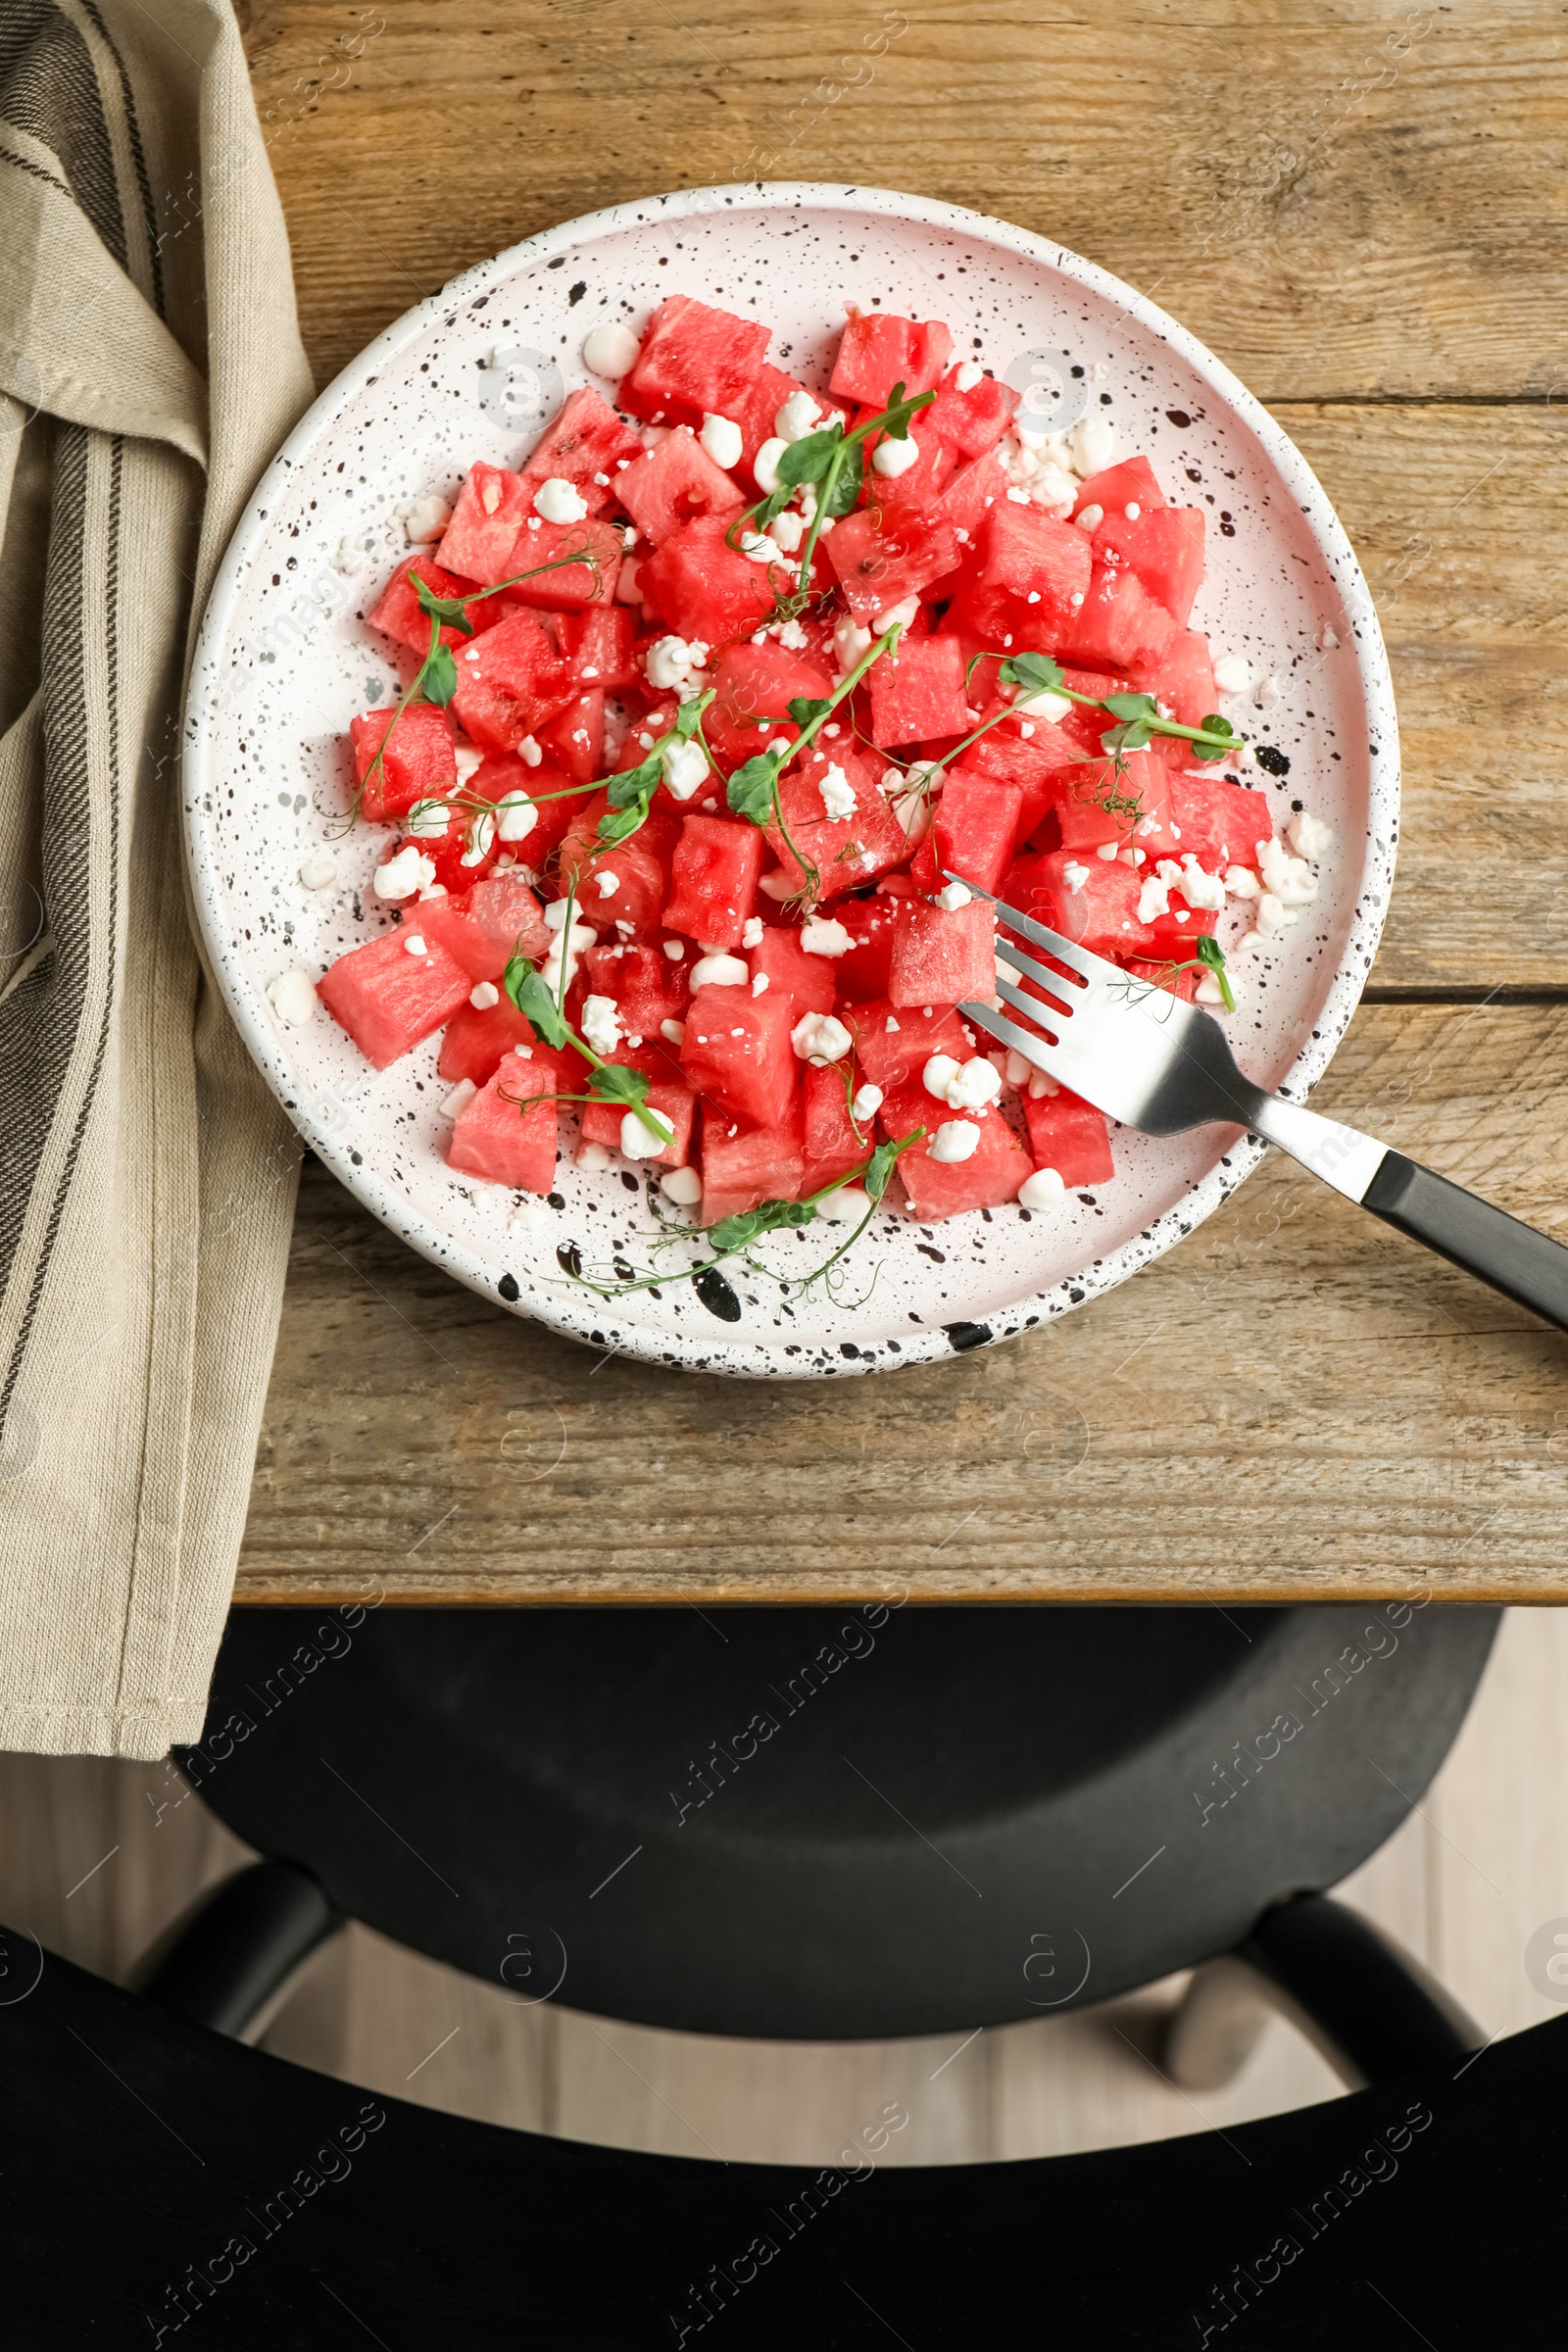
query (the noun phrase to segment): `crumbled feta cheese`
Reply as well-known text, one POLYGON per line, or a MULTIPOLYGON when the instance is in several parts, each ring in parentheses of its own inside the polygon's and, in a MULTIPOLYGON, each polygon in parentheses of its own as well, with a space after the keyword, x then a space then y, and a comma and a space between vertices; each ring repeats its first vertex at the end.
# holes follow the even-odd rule
POLYGON ((455 1086, 438 1106, 440 1117, 455 1120, 478 1091, 473 1079, 463 1079, 455 1086))
POLYGON ((1142 885, 1137 911, 1137 918, 1141 924, 1148 924, 1169 911, 1168 884, 1155 876, 1145 879, 1142 885))
POLYGON ((546 1201, 530 1198, 512 1208, 508 1223, 509 1232, 520 1236, 531 1236, 550 1231, 554 1225, 554 1215, 546 1201))
POLYGON ((1074 861, 1066 864, 1062 870, 1063 879, 1071 893, 1075 895, 1080 893, 1090 876, 1090 868, 1074 861))
POLYGON ((605 1170, 612 1165, 612 1155, 607 1147, 596 1143, 582 1144, 574 1155, 574 1163, 578 1169, 593 1172, 605 1170))
POLYGON ((796 885, 786 871, 780 869, 763 875, 759 882, 759 890, 780 904, 794 895, 796 885))
POLYGON ((702 956, 691 969, 690 984, 693 993, 707 986, 746 986, 751 978, 748 967, 740 957, 723 951, 702 956))
POLYGON ((1027 1091, 1030 1100, 1052 1099, 1061 1091, 1058 1082, 1044 1070, 1036 1068, 1029 1081, 1027 1091))
POLYGON ((848 929, 837 918, 811 917, 803 923, 800 935, 800 946, 805 954, 833 957, 848 953, 854 944, 848 929))
POLYGON ((847 615, 838 621, 833 632, 833 649, 841 675, 854 667, 870 648, 872 641, 871 631, 861 626, 847 615))
POLYGON ((710 772, 706 755, 698 742, 676 740, 666 743, 660 755, 660 762, 668 791, 676 801, 687 801, 707 782, 710 772))
POLYGON ((318 1003, 316 987, 309 974, 295 967, 280 974, 269 985, 267 993, 274 1013, 280 1022, 291 1027, 304 1027, 314 1018, 318 1003))
MULTIPOLYGON (((586 924, 573 922, 568 932, 558 926, 552 926, 555 933, 550 948, 539 967, 541 977, 553 996, 560 1000, 575 978, 579 956, 598 941, 598 930, 586 924)), ((548 924, 554 906, 544 909, 548 924)), ((564 901, 555 903, 564 910, 564 901)))
POLYGON ((1007 1084, 1020 1088, 1026 1084, 1034 1066, 1018 1049, 1009 1047, 1006 1052, 1004 1065, 1004 1076, 1007 1084))
POLYGON ((743 927, 742 942, 743 949, 752 950, 760 945, 764 934, 764 927, 760 917, 754 915, 747 918, 743 927))
POLYGON ((468 1003, 474 1009, 482 1011, 493 1008, 500 1002, 500 993, 495 984, 489 981, 478 981, 469 992, 468 1003))
POLYGON ((329 887, 336 879, 336 866, 332 859, 323 856, 318 855, 306 859, 299 868, 299 882, 309 891, 316 892, 329 887))
POLYGON ((895 1016, 889 1014, 885 1019, 885 1033, 889 1034, 898 1033, 901 1029, 901 1025, 895 1016))
POLYGON ((1105 469, 1112 461, 1116 439, 1115 428, 1110 418, 1101 413, 1086 416, 1070 430, 1067 439, 1073 465, 1082 477, 1088 478, 1105 469))
POLYGON ((896 625, 906 627, 912 624, 919 612, 919 598, 917 594, 910 596, 895 606, 879 613, 873 624, 873 634, 884 635, 896 625))
POLYGON ((673 961, 683 960, 685 951, 684 943, 678 938, 666 938, 662 944, 664 955, 673 961))
POLYGON ((972 902, 973 894, 961 881, 950 881, 936 897, 935 904, 942 910, 952 912, 957 911, 972 902))
POLYGON ((1194 852, 1185 852, 1182 856, 1182 869, 1179 887, 1190 907, 1218 911, 1222 910, 1225 903, 1225 886, 1219 876, 1206 873, 1200 864, 1194 852))
POLYGON ((884 478, 897 478, 911 468, 918 462, 920 451, 910 431, 902 437, 886 436, 879 440, 871 458, 872 470, 884 478))
POLYGON ((1222 694, 1233 695, 1246 692, 1251 682, 1252 674, 1250 665, 1244 656, 1232 654, 1223 656, 1213 663, 1213 674, 1216 687, 1222 694))
MULTIPOLYGON (((792 617, 769 625, 767 632, 788 651, 805 652, 810 641, 799 618, 792 617)), ((775 528, 771 527, 773 536, 779 536, 775 528)), ((774 517, 775 524, 784 518, 774 517)), ((786 543, 781 536, 780 543, 784 547, 786 543)), ((788 547, 786 552, 793 552, 793 547, 788 547)))
POLYGON ((1257 708, 1268 708, 1278 703, 1283 697, 1283 687, 1277 675, 1269 674, 1257 686, 1252 697, 1257 708))
POLYGON ((1016 712, 1028 713, 1031 718, 1058 723, 1072 711, 1073 705, 1069 698, 1051 690, 1043 690, 1032 693, 1021 691, 1014 696, 1013 708, 1016 712))
POLYGON ((686 1026, 684 1022, 674 1019, 665 1019, 661 1022, 661 1034, 666 1042, 678 1047, 684 1044, 686 1026))
POLYGON ((1341 642, 1338 633, 1332 624, 1325 622, 1318 633, 1316 642, 1319 650, 1326 651, 1336 650, 1341 642))
POLYGON ((807 437, 817 428, 822 419, 818 403, 807 390, 800 387, 788 396, 775 414, 774 434, 785 443, 791 443, 807 437))
POLYGON ((377 897, 391 901, 406 899, 436 880, 434 861, 410 843, 374 871, 372 886, 377 897))
POLYGON ((494 514, 499 507, 501 494, 500 485, 497 481, 491 480, 485 483, 480 494, 480 501, 483 511, 488 514, 494 514))
POLYGON ((482 810, 471 820, 460 858, 461 865, 471 867, 482 863, 489 856, 494 846, 496 833, 496 818, 491 810, 482 810))
POLYGON ((589 510, 587 503, 574 484, 563 477, 549 477, 536 491, 532 502, 535 513, 545 520, 561 526, 585 519, 589 510))
POLYGON ((538 823, 539 811, 534 800, 518 789, 514 789, 503 796, 496 808, 497 834, 502 843, 515 843, 526 838, 538 823))
POLYGON ((728 470, 739 463, 743 449, 743 435, 740 425, 722 415, 706 412, 699 439, 708 456, 722 469, 728 470))
POLYGON ((1136 502, 1129 502, 1124 508, 1125 518, 1131 521, 1135 521, 1141 517, 1141 506, 1136 502))
POLYGON ((475 747, 467 745, 461 745, 456 748, 454 756, 459 787, 466 787, 483 762, 485 754, 475 747))
POLYGON ((1019 1205, 1030 1210, 1044 1210, 1065 1197, 1065 1187, 1062 1177, 1054 1168, 1045 1167, 1035 1171, 1023 1180, 1016 1196, 1019 1205))
POLYGON ((928 1158, 941 1163, 954 1163, 965 1161, 973 1155, 980 1142, 980 1127, 971 1121, 957 1120, 941 1123, 927 1148, 928 1158))
POLYGON ((1092 533, 1103 519, 1103 509, 1100 505, 1091 503, 1080 510, 1073 518, 1085 531, 1092 533))
MULTIPOLYGON (((1206 1005, 1216 1005, 1224 1008, 1224 997, 1217 975, 1209 970, 1200 976, 1196 992, 1196 1001, 1206 1005)), ((1242 992, 1233 974, 1230 978, 1233 999, 1239 1010, 1242 1003, 1242 992)))
POLYGON ((1028 488, 1015 486, 1008 489, 1005 495, 1007 502, 1023 505, 1031 503, 1031 492, 1028 488))
POLYGON ((1256 919, 1257 933, 1265 939, 1277 936, 1296 923, 1298 917, 1296 911, 1285 907, 1277 896, 1265 889, 1259 899, 1256 919))
POLYGON ((979 363, 971 359, 960 363, 956 369, 952 380, 956 390, 961 393, 972 391, 984 380, 985 370, 979 363))
POLYGON ((627 1110, 622 1117, 619 1133, 619 1147, 623 1156, 634 1159, 656 1157, 667 1148, 669 1138, 645 1120, 636 1110, 627 1110))
POLYGON ((1317 895, 1318 881, 1305 858, 1290 856, 1275 839, 1257 843, 1259 868, 1265 889, 1285 907, 1308 905, 1317 895))
POLYGON ((408 933, 403 942, 406 953, 415 957, 423 958, 428 955, 427 943, 422 936, 416 933, 408 933))
POLYGON ((612 997, 590 994, 583 1004, 580 1024, 583 1038, 601 1057, 608 1057, 620 1043, 623 1034, 617 1004, 612 997))
POLYGON ((798 1057, 820 1067, 839 1061, 851 1049, 854 1040, 848 1028, 832 1014, 807 1013, 796 1025, 791 1034, 793 1050, 798 1057))
POLYGON ((739 543, 739 552, 754 563, 768 564, 775 562, 781 552, 779 543, 765 532, 743 531, 739 543))
POLYGON ((640 604, 642 600, 640 577, 640 564, 626 558, 619 567, 615 590, 615 601, 624 605, 640 604))
POLYGON ((857 804, 854 788, 841 765, 833 761, 816 780, 826 815, 830 819, 846 819, 856 811, 857 804))
POLYGON ((852 1115, 857 1124, 863 1124, 873 1117, 884 1102, 884 1090, 867 1081, 858 1089, 851 1104, 852 1115))
POLYGON ((770 496, 778 487, 777 466, 788 444, 782 437, 774 436, 762 442, 753 461, 753 472, 757 485, 765 495, 770 496))
POLYGON ((617 379, 626 373, 635 364, 640 348, 638 339, 627 326, 618 321, 601 323, 587 333, 582 346, 582 361, 591 372, 610 379, 617 379))
POLYGON ((671 633, 660 639, 648 650, 645 666, 649 682, 658 689, 680 691, 701 673, 710 649, 701 641, 688 641, 671 633))
POLYGON ((689 1166, 670 1170, 660 1179, 660 1189, 670 1201, 679 1206, 693 1206, 700 1200, 702 1193, 701 1177, 697 1169, 689 1166))
POLYGON ((1118 854, 1118 843, 1113 840, 1097 845, 1095 854, 1099 858, 1108 862, 1114 860, 1118 854))
POLYGON ((1223 877, 1226 891, 1232 897, 1248 900, 1259 896, 1260 886, 1257 875, 1249 868, 1236 864, 1228 866, 1223 877))
POLYGON ((1286 827, 1286 837, 1298 857, 1311 862, 1318 862, 1332 846, 1334 837, 1332 828, 1306 811, 1300 811, 1294 814, 1286 827))
POLYGON ((612 898, 620 888, 620 876, 612 870, 606 868, 599 871, 595 877, 598 890, 602 899, 612 898))
POLYGON ((956 1109, 979 1108, 998 1100, 1002 1092, 1003 1078, 994 1063, 986 1056, 976 1055, 960 1064, 950 1054, 935 1054, 927 1061, 922 1072, 922 1083, 926 1091, 956 1109))
MULTIPOLYGON (((808 527, 805 518, 793 510, 786 509, 774 516, 768 525, 766 535, 772 539, 780 552, 791 555, 798 551, 806 535, 808 527)), ((776 632, 782 642, 785 629, 794 626, 799 642, 794 651, 804 647, 808 641, 797 621, 781 623, 776 632)))
POLYGON ((526 735, 519 742, 516 748, 518 757, 528 765, 536 766, 541 763, 543 757, 542 749, 532 735, 526 735))

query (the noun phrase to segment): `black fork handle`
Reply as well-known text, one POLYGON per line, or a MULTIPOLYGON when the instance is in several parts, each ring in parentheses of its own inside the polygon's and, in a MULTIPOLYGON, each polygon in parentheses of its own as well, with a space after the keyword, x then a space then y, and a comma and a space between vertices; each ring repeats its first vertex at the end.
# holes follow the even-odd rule
POLYGON ((1439 1175, 1391 1150, 1387 1152, 1362 1197, 1362 1204, 1385 1223, 1418 1241, 1547 1321, 1568 1331, 1568 1248, 1439 1175))

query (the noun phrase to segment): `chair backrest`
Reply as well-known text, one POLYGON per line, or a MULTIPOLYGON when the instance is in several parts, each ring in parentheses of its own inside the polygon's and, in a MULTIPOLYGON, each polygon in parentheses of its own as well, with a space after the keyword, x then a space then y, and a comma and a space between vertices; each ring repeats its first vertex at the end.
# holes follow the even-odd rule
POLYGON ((1142 2149, 982 2167, 897 2169, 898 2116, 866 2116, 833 2167, 809 2171, 632 2155, 451 2119, 303 2071, 182 2021, 0 1932, 0 2074, 6 2119, 5 2314, 18 2346, 214 2344, 237 2352, 453 2343, 466 2352, 629 2352, 707 2344, 966 2352, 1011 2340, 1104 2347, 1202 2344, 1302 2348, 1535 2343, 1568 2316, 1568 2274, 1561 2261, 1568 2128, 1568 2019, 1532 2030, 1463 2062, 1279 2118, 1142 2149))

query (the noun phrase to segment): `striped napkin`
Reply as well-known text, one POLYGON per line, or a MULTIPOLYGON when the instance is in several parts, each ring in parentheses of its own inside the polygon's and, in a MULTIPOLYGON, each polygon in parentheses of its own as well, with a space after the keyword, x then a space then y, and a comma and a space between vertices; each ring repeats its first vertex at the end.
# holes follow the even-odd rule
POLYGON ((230 7, 215 0, 5 0, 0 10, 0 1748, 152 1757, 200 1735, 209 1677, 230 1593, 281 1298, 298 1153, 291 1133, 238 1041, 197 953, 186 898, 178 773, 178 711, 190 639, 218 561, 253 480, 312 393, 295 318, 287 240, 230 7))

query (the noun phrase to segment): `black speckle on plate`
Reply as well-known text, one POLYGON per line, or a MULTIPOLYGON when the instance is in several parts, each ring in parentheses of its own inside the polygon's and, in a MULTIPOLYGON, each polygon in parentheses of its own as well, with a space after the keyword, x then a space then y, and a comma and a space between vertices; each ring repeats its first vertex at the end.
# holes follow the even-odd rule
POLYGON ((558 1262, 566 1274, 574 1278, 581 1278, 582 1262, 580 1250, 574 1241, 558 1247, 556 1253, 558 1262))
POLYGON ((520 1295, 518 1282, 509 1272, 500 1277, 498 1288, 500 1297, 509 1303, 516 1301, 520 1295))
POLYGON ((1254 754, 1257 764, 1270 774, 1282 777, 1290 772, 1291 764, 1290 758, 1276 746, 1263 744, 1255 747, 1254 754))
POLYGON ((719 1319, 732 1323, 740 1321, 742 1311, 740 1302, 732 1287, 715 1266, 702 1268, 694 1279, 693 1290, 705 1306, 719 1319))
POLYGON ((994 1334, 989 1324, 970 1322, 956 1322, 945 1327, 946 1335, 956 1351, 967 1351, 984 1346, 992 1341, 994 1334))

